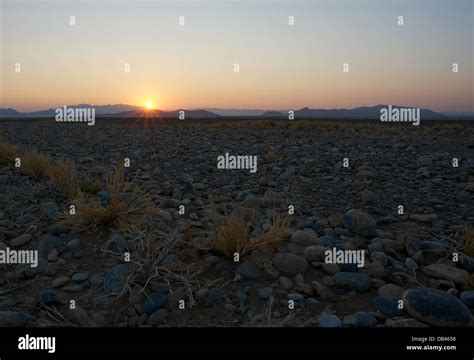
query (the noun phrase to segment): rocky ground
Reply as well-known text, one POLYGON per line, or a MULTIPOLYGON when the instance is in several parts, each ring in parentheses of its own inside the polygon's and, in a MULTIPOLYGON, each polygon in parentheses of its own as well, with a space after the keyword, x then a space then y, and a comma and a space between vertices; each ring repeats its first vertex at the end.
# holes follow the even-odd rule
MULTIPOLYGON (((143 220, 132 218, 133 230, 123 228, 123 222, 98 224, 81 220, 82 228, 64 215, 76 201, 77 193, 64 195, 49 178, 34 179, 8 161, 0 166, 0 249, 37 250, 40 258, 37 269, 23 264, 0 264, 0 326, 277 326, 372 327, 473 326, 474 294, 474 234, 469 224, 474 225, 474 124, 470 122, 422 122, 421 126, 383 124, 376 122, 289 122, 277 121, 243 122, 183 122, 152 120, 98 120, 95 126, 40 120, 0 121, 0 133, 8 143, 18 145, 21 151, 35 148, 52 162, 66 158, 77 165, 77 186, 92 204, 106 204, 111 201, 105 174, 130 159, 124 174, 124 198, 131 200, 144 195, 154 206, 143 220), (211 211, 222 221, 237 208, 251 215, 248 219, 251 241, 270 230, 275 213, 286 214, 288 224, 283 242, 269 252, 254 250, 243 254, 237 263, 212 243, 216 226, 211 211), (365 250, 365 267, 359 268, 354 264, 325 264, 324 251, 331 248, 365 250), (258 156, 258 171, 217 169, 216 158, 226 153, 258 156), (294 206, 294 214, 287 215, 290 204, 294 206), (345 157, 350 165, 343 167, 345 157)), ((77 208, 79 218, 84 207, 77 208)))

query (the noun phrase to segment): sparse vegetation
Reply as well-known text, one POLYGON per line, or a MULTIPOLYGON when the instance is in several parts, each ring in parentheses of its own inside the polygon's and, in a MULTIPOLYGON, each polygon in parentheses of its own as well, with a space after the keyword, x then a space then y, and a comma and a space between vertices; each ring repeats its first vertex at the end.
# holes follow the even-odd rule
POLYGON ((68 211, 65 215, 69 223, 75 228, 79 230, 87 230, 91 231, 106 226, 114 226, 126 233, 133 233, 139 225, 146 220, 146 215, 155 212, 157 209, 150 196, 142 190, 132 186, 132 184, 124 180, 124 167, 118 167, 117 169, 107 174, 105 184, 104 197, 101 199, 95 195, 90 195, 79 191, 74 202, 76 206, 76 215, 71 215, 68 211))
POLYGON ((38 153, 37 150, 28 150, 21 158, 21 171, 28 176, 33 179, 38 180, 44 179, 47 175, 50 165, 49 161, 47 157, 43 155, 38 153))
POLYGON ((41 316, 36 320, 36 324, 40 327, 78 327, 77 325, 69 320, 55 307, 42 304, 39 310, 41 316))
POLYGON ((250 222, 246 221, 243 212, 235 211, 229 215, 220 220, 214 209, 210 212, 211 219, 215 225, 215 229, 210 238, 212 246, 225 255, 229 257, 233 257, 235 253, 239 253, 241 256, 254 250, 258 250, 270 254, 275 250, 288 235, 287 221, 280 215, 275 215, 273 219, 271 228, 267 232, 262 235, 251 238, 253 230, 250 222))
POLYGON ((5 141, 1 135, 0 137, 0 164, 13 164, 14 159, 17 157, 19 150, 18 146, 10 144, 5 141))
POLYGON ((77 187, 77 171, 75 163, 69 161, 63 160, 59 160, 54 164, 49 167, 48 172, 48 176, 60 192, 69 197, 73 196, 78 190, 77 187))

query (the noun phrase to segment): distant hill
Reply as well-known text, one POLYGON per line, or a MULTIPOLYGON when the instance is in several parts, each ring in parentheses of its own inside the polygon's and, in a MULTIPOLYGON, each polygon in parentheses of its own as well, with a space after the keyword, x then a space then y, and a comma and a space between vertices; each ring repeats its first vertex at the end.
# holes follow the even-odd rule
POLYGON ((17 117, 21 116, 21 113, 15 110, 16 109, 8 108, 3 108, 1 109, 0 110, 0 117, 17 117))
MULTIPOLYGON (((95 108, 95 112, 96 116, 118 117, 141 117, 145 116, 150 117, 178 118, 180 110, 170 111, 158 110, 145 110, 141 107, 137 106, 122 104, 95 105, 85 104, 80 104, 76 105, 68 105, 68 108, 95 108)), ((295 118, 345 118, 356 119, 361 118, 368 119, 372 118, 376 119, 380 118, 380 110, 389 106, 380 104, 375 106, 365 107, 360 107, 349 109, 313 109, 306 107, 294 111, 295 118)), ((186 117, 199 118, 216 118, 222 116, 249 117, 288 117, 288 110, 274 110, 235 109, 193 109, 185 110, 186 117)), ((55 117, 55 109, 53 108, 32 112, 19 112, 14 109, 9 108, 7 109, 0 109, 0 118, 17 117, 55 117)), ((472 113, 452 112, 445 114, 435 112, 429 109, 420 109, 420 115, 422 119, 441 118, 448 116, 463 117, 472 117, 472 113)), ((392 107, 407 107, 405 106, 393 105, 392 107)))
POLYGON ((276 111, 270 110, 272 111, 267 111, 261 116, 266 117, 279 117, 288 116, 278 111, 276 111))
POLYGON ((198 118, 217 118, 221 116, 205 110, 189 110, 181 109, 173 111, 155 110, 148 110, 138 109, 140 110, 127 111, 114 114, 108 114, 103 116, 116 117, 122 117, 141 118, 145 117, 168 118, 178 118, 180 114, 180 110, 185 112, 185 117, 198 118))
MULTIPOLYGON (((242 117, 259 116, 263 115, 266 111, 267 110, 255 109, 232 109, 212 108, 203 108, 200 110, 204 110, 209 111, 215 114, 223 116, 229 116, 242 117)), ((190 109, 193 110, 198 110, 196 109, 190 109)))
MULTIPOLYGON (((311 109, 307 107, 303 108, 299 110, 295 111, 295 117, 324 118, 380 118, 380 109, 389 107, 386 105, 377 105, 370 107, 361 107, 350 109, 311 109)), ((428 109, 420 109, 420 118, 441 118, 446 116, 444 114, 438 113, 428 109)), ((392 108, 403 108, 408 106, 393 105, 392 108)))
MULTIPOLYGON (((126 111, 132 111, 141 108, 137 106, 122 104, 102 105, 78 104, 76 105, 67 105, 68 108, 95 108, 95 112, 96 116, 108 114, 113 114, 126 111)), ((0 109, 0 117, 54 117, 56 108, 51 108, 32 112, 19 112, 13 109, 0 109)))

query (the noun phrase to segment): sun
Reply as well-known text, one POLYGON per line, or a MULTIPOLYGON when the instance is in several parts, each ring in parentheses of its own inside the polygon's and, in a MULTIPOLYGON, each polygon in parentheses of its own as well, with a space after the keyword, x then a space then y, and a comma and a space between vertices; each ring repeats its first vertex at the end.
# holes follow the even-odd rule
POLYGON ((146 101, 144 105, 145 107, 145 109, 150 110, 151 110, 155 107, 154 106, 152 101, 146 101))

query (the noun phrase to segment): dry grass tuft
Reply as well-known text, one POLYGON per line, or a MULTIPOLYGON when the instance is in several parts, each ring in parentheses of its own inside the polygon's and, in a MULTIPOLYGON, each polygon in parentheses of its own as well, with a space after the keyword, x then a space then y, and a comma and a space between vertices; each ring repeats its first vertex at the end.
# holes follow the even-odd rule
POLYGON ((236 252, 241 256, 254 250, 257 250, 269 254, 273 253, 288 235, 288 224, 286 219, 281 215, 275 215, 273 219, 271 228, 265 233, 252 239, 252 234, 253 230, 250 222, 245 221, 244 212, 236 211, 220 220, 214 208, 210 213, 211 220, 214 222, 215 229, 210 236, 210 240, 214 248, 225 255, 232 258, 236 252))
POLYGON ((78 230, 87 230, 91 231, 108 226, 116 227, 124 232, 133 234, 140 225, 147 221, 149 215, 157 211, 157 207, 153 202, 149 194, 138 188, 134 188, 131 183, 124 181, 124 167, 119 167, 114 171, 108 173, 106 177, 105 186, 108 196, 107 201, 102 201, 96 196, 83 193, 79 191, 74 202, 76 206, 76 214, 72 215, 66 212, 65 217, 72 227, 78 230))
POLYGON ((78 192, 77 185, 77 169, 75 163, 70 161, 60 160, 54 164, 49 167, 48 172, 48 176, 60 192, 69 197, 73 196, 78 192))
POLYGON ((460 239, 461 241, 462 250, 464 255, 470 256, 474 256, 474 228, 470 223, 466 222, 465 221, 463 228, 463 233, 460 239))
POLYGON ((39 317, 37 321, 36 320, 36 325, 40 327, 78 327, 77 325, 65 318, 57 308, 53 306, 43 305, 42 304, 40 308, 40 313, 44 317, 39 317))
POLYGON ((21 157, 21 171, 25 174, 31 178, 36 180, 40 180, 46 177, 50 164, 48 158, 45 156, 40 154, 35 150, 31 150, 26 152, 24 156, 21 157))
POLYGON ((19 151, 19 147, 8 143, 0 136, 0 164, 13 164, 14 159, 18 156, 19 151))
POLYGON ((249 222, 246 222, 243 215, 236 212, 234 212, 221 220, 220 221, 214 208, 210 213, 210 217, 215 226, 215 230, 211 235, 211 241, 215 248, 227 256, 232 258, 236 252, 242 255, 250 250, 250 238, 252 230, 249 222))

